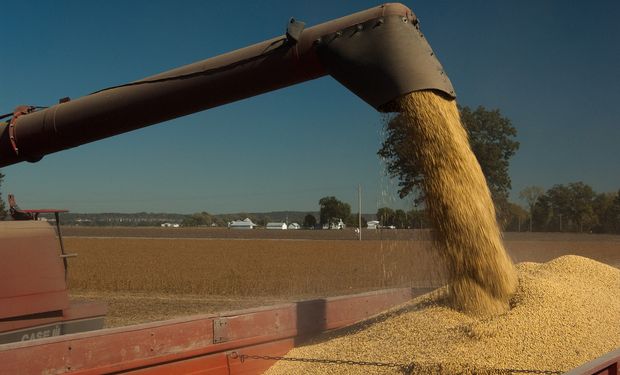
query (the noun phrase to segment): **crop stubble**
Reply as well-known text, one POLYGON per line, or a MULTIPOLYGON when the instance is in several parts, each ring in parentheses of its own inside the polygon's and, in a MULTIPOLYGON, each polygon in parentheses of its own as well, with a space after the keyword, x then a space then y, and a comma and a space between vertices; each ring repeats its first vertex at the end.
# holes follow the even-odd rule
POLYGON ((216 312, 303 299, 353 293, 395 286, 441 286, 441 277, 435 270, 434 261, 426 250, 428 242, 382 241, 267 240, 140 238, 88 238, 70 237, 65 239, 67 249, 80 255, 69 263, 69 287, 74 298, 105 301, 110 307, 106 323, 108 327, 125 325, 193 314, 216 312))
MULTIPOLYGON (((317 231, 311 235, 317 240, 288 240, 234 239, 238 232, 228 231, 226 239, 200 239, 162 238, 152 239, 67 237, 64 242, 68 251, 78 253, 78 257, 69 259, 69 284, 72 296, 81 299, 104 301, 110 306, 105 325, 111 327, 189 315, 239 309, 302 299, 339 295, 395 286, 437 286, 443 283, 436 264, 429 255, 430 242, 422 240, 408 241, 374 241, 320 240, 321 234, 330 235, 332 231, 317 231)), ((519 262, 525 261, 546 262, 564 254, 577 254, 620 267, 620 236, 562 234, 509 234, 507 236, 506 246, 512 258, 519 262)), ((161 236, 183 236, 178 231, 155 230, 161 236)), ((109 228, 97 234, 110 237, 118 234, 115 228, 109 228)), ((401 235, 407 238, 422 237, 410 233, 401 235)), ((254 235, 262 235, 257 230, 254 235)))
POLYGON ((361 242, 355 241, 202 240, 192 239, 131 239, 123 238, 111 239, 67 238, 67 248, 79 253, 79 258, 70 264, 69 283, 73 291, 120 291, 239 296, 313 295, 354 290, 426 283, 437 278, 431 275, 433 260, 422 246, 416 246, 404 241, 387 243, 376 241, 361 242), (420 271, 411 273, 412 269, 420 271))

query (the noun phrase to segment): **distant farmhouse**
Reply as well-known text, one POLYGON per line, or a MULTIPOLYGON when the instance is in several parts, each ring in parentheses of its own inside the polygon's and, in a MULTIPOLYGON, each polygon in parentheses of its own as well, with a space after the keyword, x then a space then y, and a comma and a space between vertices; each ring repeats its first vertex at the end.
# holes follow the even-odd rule
POLYGON ((270 222, 266 224, 266 229, 279 230, 287 230, 287 224, 283 222, 270 222))
POLYGON ((257 225, 250 220, 252 219, 247 218, 243 220, 233 221, 228 223, 228 228, 233 229, 254 229, 257 225))
POLYGON ((375 220, 371 221, 368 221, 367 224, 367 228, 370 229, 378 229, 380 226, 380 222, 375 220))
POLYGON ((301 226, 297 223, 292 223, 288 225, 288 229, 290 230, 294 230, 301 229, 301 226))
POLYGON ((346 227, 345 223, 339 218, 334 218, 329 224, 325 224, 323 225, 323 229, 334 229, 338 230, 343 229, 346 227))

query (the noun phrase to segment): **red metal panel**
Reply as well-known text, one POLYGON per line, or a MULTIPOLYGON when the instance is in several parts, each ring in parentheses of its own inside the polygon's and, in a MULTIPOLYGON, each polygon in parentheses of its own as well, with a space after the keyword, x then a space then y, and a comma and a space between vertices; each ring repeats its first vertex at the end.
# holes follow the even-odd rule
MULTIPOLYGON (((29 343, 19 343, 0 346, 0 374, 9 373, 31 374, 44 372, 55 373, 96 374, 108 372, 137 371, 148 373, 147 368, 152 368, 160 373, 193 371, 195 363, 212 363, 216 374, 222 369, 218 359, 205 359, 210 355, 232 350, 257 350, 261 353, 271 355, 285 354, 294 344, 296 336, 314 333, 327 328, 341 327, 347 322, 354 322, 379 312, 385 308, 405 301, 411 297, 411 289, 403 288, 342 297, 315 300, 223 313, 219 315, 206 315, 168 321, 39 340, 29 343), (215 329, 214 321, 224 324, 215 329)), ((270 361, 255 361, 241 365, 233 361, 231 366, 241 373, 254 374, 264 370, 270 361)))
POLYGON ((39 340, 28 343, 20 343, 10 344, 0 347, 0 374, 18 374, 61 373, 69 371, 77 371, 81 373, 98 373, 123 370, 141 367, 146 365, 151 366, 161 362, 154 358, 175 354, 183 356, 195 349, 207 346, 212 343, 212 321, 208 319, 176 320, 159 323, 62 336, 56 338, 39 340))
POLYGON ((1 261, 0 266, 0 318, 4 318, 65 309, 70 305, 66 289, 64 267, 60 255, 59 244, 53 228, 47 222, 27 221, 9 221, 0 223, 0 257, 1 261))
MULTIPOLYGON (((69 304, 69 298, 66 290, 61 290, 57 291, 45 291, 41 293, 0 298, 0 319, 5 318, 11 318, 28 315, 53 311, 59 311, 68 308, 69 304)), ((4 282, 0 279, 0 283, 4 282)))
POLYGON ((244 339, 250 339, 256 337, 268 337, 277 338, 294 336, 297 333, 295 307, 293 304, 286 304, 273 309, 243 313, 238 315, 221 317, 214 320, 214 343, 222 343, 232 341, 238 341, 244 339))
POLYGON ((387 291, 373 292, 360 295, 329 298, 328 302, 325 306, 325 329, 334 329, 343 327, 377 314, 391 307, 410 300, 414 296, 420 295, 427 291, 426 289, 422 290, 400 289, 394 289, 387 291))
POLYGON ((272 308, 251 310, 221 314, 221 317, 214 320, 214 339, 216 343, 225 343, 231 341, 245 340, 245 344, 251 344, 257 341, 246 341, 253 338, 262 338, 262 342, 267 338, 274 339, 314 333, 327 329, 339 328, 364 319, 380 312, 391 306, 408 301, 412 298, 412 290, 408 288, 402 288, 383 291, 366 293, 357 295, 304 301, 291 304, 280 305, 272 308))
POLYGON ((224 353, 220 353, 211 355, 179 361, 167 363, 155 366, 125 372, 128 374, 137 375, 161 375, 180 374, 203 375, 230 375, 227 355, 224 353))
POLYGON ((61 312, 55 314, 30 316, 23 319, 15 320, 0 321, 0 333, 19 329, 58 322, 62 321, 82 319, 88 317, 104 316, 107 312, 107 307, 105 304, 96 302, 71 302, 71 305, 66 309, 61 312))
POLYGON ((294 346, 294 339, 291 338, 242 348, 229 353, 230 375, 247 375, 262 374, 277 361, 272 360, 254 359, 246 359, 241 361, 240 355, 245 355, 260 356, 264 355, 271 356, 285 356, 294 346))
POLYGON ((564 374, 566 375, 620 375, 620 348, 615 350, 585 364, 564 374))
POLYGON ((103 316, 107 314, 108 309, 106 304, 104 303, 85 301, 72 301, 70 307, 63 311, 63 319, 68 320, 80 319, 84 317, 97 316, 103 316))

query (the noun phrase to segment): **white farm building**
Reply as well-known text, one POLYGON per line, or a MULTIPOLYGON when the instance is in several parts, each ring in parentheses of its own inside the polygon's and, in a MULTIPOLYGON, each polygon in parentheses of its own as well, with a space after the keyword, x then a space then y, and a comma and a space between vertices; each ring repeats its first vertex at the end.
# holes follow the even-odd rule
POLYGON ((228 227, 232 229, 252 229, 257 226, 256 224, 251 221, 251 219, 247 218, 246 219, 233 221, 228 223, 228 227))
POLYGON ((375 220, 371 221, 368 221, 367 224, 367 228, 370 229, 378 229, 380 225, 380 222, 375 220))
POLYGON ((287 224, 283 222, 270 222, 266 224, 266 229, 282 230, 286 230, 287 228, 287 224))

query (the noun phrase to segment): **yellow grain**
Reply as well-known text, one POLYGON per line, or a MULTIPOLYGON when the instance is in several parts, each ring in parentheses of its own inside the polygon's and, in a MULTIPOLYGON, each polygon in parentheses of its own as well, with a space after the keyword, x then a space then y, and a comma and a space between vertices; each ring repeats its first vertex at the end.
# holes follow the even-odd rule
POLYGON ((458 309, 476 314, 494 314, 504 312, 508 307, 508 300, 516 286, 516 278, 513 265, 503 246, 490 193, 478 162, 470 147, 466 131, 462 125, 455 100, 446 99, 431 91, 421 91, 409 94, 399 99, 398 103, 407 126, 405 130, 415 146, 414 153, 419 162, 424 179, 423 188, 436 242, 447 272, 451 302, 458 309))
MULTIPOLYGON (((347 329, 322 335, 288 353, 289 357, 342 359, 364 361, 393 362, 416 365, 413 374, 475 374, 488 373, 511 374, 513 370, 565 371, 598 357, 620 346, 620 270, 587 258, 575 256, 563 256, 547 263, 522 263, 517 266, 519 285, 511 301, 512 307, 508 312, 482 319, 454 310, 446 305, 446 289, 423 296, 368 321, 347 329)), ((305 364, 280 361, 266 374, 397 374, 399 370, 364 366, 305 364)))

